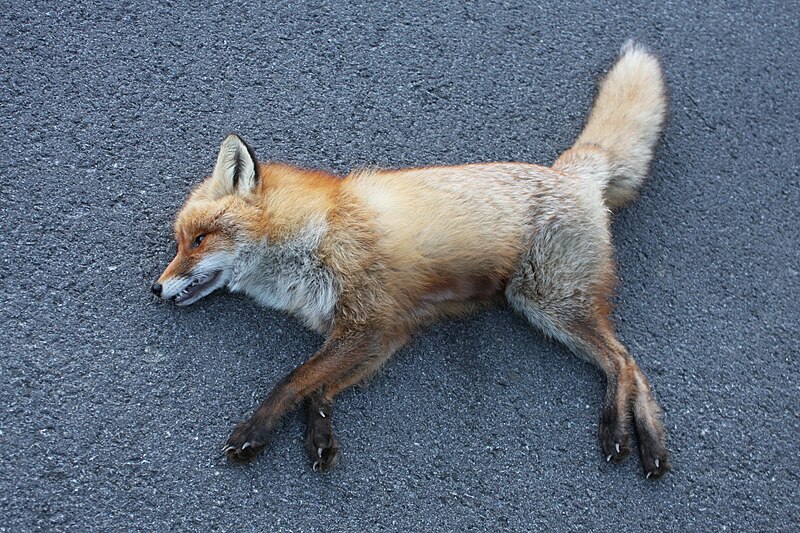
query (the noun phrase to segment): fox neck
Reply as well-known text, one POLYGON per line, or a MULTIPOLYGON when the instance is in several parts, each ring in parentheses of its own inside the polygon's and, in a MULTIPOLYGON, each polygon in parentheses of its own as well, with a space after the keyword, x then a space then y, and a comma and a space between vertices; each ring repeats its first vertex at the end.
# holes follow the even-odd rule
POLYGON ((334 273, 321 259, 319 249, 328 233, 326 191, 317 187, 309 188, 301 195, 284 195, 282 189, 290 187, 302 189, 307 188, 284 174, 276 185, 274 181, 264 193, 265 202, 262 206, 263 220, 248 232, 252 237, 239 242, 237 256, 228 288, 233 292, 240 292, 248 295, 264 306, 290 313, 298 317, 311 329, 324 334, 330 330, 336 305, 340 292, 334 273), (291 202, 281 202, 283 198, 295 200, 291 202))

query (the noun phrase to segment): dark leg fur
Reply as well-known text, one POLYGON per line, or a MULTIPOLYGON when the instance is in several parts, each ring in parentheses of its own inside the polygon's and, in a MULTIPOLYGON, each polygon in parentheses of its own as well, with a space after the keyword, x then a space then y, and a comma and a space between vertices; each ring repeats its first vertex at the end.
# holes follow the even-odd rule
POLYGON ((312 393, 321 389, 329 383, 338 381, 372 358, 373 354, 380 350, 379 345, 375 340, 375 334, 362 334, 351 332, 331 337, 313 357, 298 367, 282 380, 275 387, 248 420, 239 424, 228 439, 222 451, 230 458, 237 460, 249 460, 256 456, 266 445, 269 434, 286 414, 294 409, 312 393))
POLYGON ((637 431, 643 468, 647 477, 659 477, 669 470, 668 454, 664 444, 664 431, 660 419, 660 409, 652 397, 647 379, 623 345, 616 339, 609 318, 608 291, 602 286, 586 293, 574 295, 570 300, 543 300, 541 286, 523 273, 507 291, 509 302, 535 325, 564 343, 576 353, 597 364, 605 373, 607 380, 607 391, 598 429, 598 436, 603 455, 608 462, 619 463, 630 454, 630 420, 632 416, 637 431))
POLYGON ((352 369, 349 373, 338 380, 329 382, 325 388, 316 392, 310 396, 307 402, 307 427, 305 441, 306 450, 312 461, 312 468, 323 472, 332 469, 338 463, 339 453, 339 446, 338 441, 333 431, 331 418, 334 397, 343 391, 367 379, 374 374, 391 355, 396 347, 403 343, 405 337, 397 336, 392 344, 385 349, 374 353, 352 369))
POLYGON ((633 409, 635 425, 638 438, 642 464, 647 477, 659 478, 670 469, 669 458, 665 445, 665 434, 660 418, 661 409, 652 397, 651 391, 647 380, 641 370, 636 367, 636 377, 637 389, 633 403, 633 409))
POLYGON ((305 448, 313 464, 312 469, 324 472, 330 470, 338 463, 339 455, 339 448, 338 441, 333 431, 332 424, 332 411, 333 405, 332 400, 327 399, 323 391, 316 391, 307 400, 307 428, 305 438, 305 448))
POLYGON ((578 327, 569 328, 568 334, 577 340, 575 344, 582 353, 595 362, 605 371, 607 379, 607 394, 598 429, 598 436, 603 453, 607 461, 618 463, 625 459, 630 452, 629 443, 629 423, 632 415, 637 432, 642 463, 646 476, 658 478, 669 470, 668 454, 664 445, 664 431, 660 419, 660 409, 652 398, 648 382, 635 361, 614 335, 607 320, 592 320, 590 329, 586 327, 586 321, 578 327))
POLYGON ((626 421, 627 417, 625 411, 620 412, 618 405, 619 389, 616 376, 612 375, 607 377, 607 387, 605 403, 598 426, 598 437, 604 457, 610 462, 618 463, 624 460, 630 453, 630 440, 626 421))

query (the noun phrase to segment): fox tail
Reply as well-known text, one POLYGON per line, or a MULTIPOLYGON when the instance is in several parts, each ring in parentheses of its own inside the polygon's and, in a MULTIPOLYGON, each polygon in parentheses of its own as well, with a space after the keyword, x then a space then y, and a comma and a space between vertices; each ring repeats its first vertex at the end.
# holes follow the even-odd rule
POLYGON ((664 125, 667 106, 667 97, 663 74, 659 60, 644 47, 631 40, 622 47, 619 59, 600 85, 599 92, 584 128, 574 145, 560 156, 553 165, 554 169, 568 173, 591 177, 602 182, 604 203, 611 209, 623 208, 632 201, 645 177, 657 143, 664 125))

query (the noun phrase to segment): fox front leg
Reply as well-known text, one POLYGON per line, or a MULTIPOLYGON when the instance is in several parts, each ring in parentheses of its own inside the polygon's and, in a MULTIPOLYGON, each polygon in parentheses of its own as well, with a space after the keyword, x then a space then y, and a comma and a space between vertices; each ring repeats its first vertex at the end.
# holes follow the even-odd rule
POLYGON ((375 333, 364 333, 356 331, 345 331, 332 335, 315 355, 294 370, 277 384, 249 419, 239 424, 227 440, 222 452, 231 459, 245 461, 254 458, 266 445, 270 434, 284 416, 297 407, 303 400, 330 383, 335 383, 365 364, 381 352, 383 344, 375 333))

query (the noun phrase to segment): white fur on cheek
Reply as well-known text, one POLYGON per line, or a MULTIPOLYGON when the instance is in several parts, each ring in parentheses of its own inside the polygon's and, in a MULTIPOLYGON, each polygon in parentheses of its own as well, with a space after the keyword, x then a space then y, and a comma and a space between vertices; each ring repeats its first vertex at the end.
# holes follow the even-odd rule
POLYGON ((199 261, 193 272, 196 276, 221 270, 227 272, 227 276, 230 277, 236 254, 226 251, 214 252, 209 254, 199 261))

